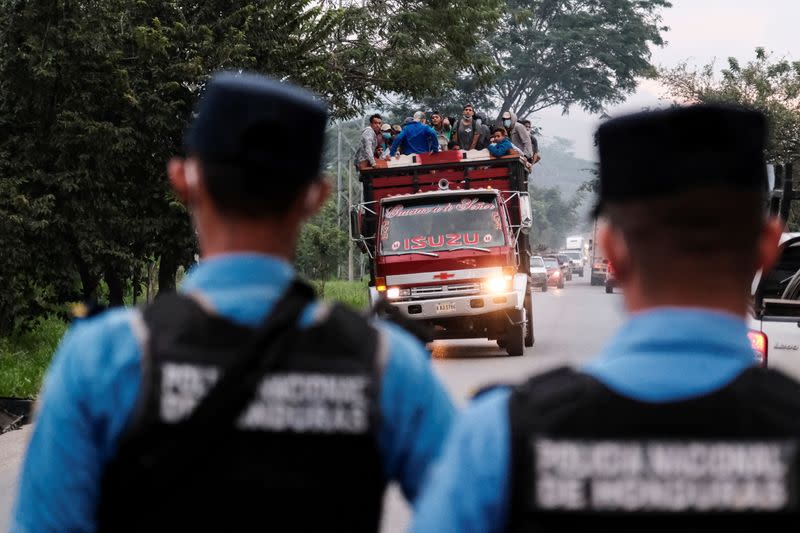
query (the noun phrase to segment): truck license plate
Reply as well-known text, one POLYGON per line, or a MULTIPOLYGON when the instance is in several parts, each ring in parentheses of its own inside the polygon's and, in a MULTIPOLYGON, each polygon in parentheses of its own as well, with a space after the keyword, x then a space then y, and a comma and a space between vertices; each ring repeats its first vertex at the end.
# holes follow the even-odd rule
POLYGON ((447 313, 452 312, 456 310, 456 305, 452 302, 448 302, 444 303, 436 303, 436 310, 437 314, 440 313, 447 313))

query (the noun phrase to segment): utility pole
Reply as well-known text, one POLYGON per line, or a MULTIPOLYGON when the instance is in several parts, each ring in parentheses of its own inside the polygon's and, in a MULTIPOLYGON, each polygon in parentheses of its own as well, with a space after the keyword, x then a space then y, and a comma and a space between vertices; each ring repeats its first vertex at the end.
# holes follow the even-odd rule
POLYGON ((336 191, 337 201, 337 222, 341 223, 340 215, 341 211, 341 202, 340 193, 342 184, 341 173, 341 152, 342 144, 341 121, 337 125, 337 187, 336 191))
MULTIPOLYGON (((354 253, 352 240, 348 240, 348 281, 352 282, 354 277, 354 253)), ((349 164, 348 167, 348 216, 353 206, 352 197, 352 179, 353 165, 349 164)))

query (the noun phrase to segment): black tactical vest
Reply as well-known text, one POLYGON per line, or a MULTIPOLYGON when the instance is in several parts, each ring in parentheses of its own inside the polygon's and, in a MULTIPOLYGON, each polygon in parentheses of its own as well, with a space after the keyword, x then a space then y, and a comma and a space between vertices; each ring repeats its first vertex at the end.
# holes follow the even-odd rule
POLYGON ((509 532, 566 531, 757 531, 795 531, 800 519, 798 444, 800 437, 800 385, 777 371, 753 368, 746 371, 726 387, 702 397, 667 403, 647 403, 623 397, 588 375, 563 368, 533 378, 513 391, 509 401, 511 447, 509 532))
POLYGON ((290 340, 288 349, 261 381, 249 405, 235 420, 219 420, 214 429, 192 440, 192 444, 156 460, 152 450, 177 438, 184 422, 254 332, 205 310, 189 297, 172 295, 161 298, 143 311, 149 337, 143 352, 143 377, 139 404, 114 456, 105 469, 98 519, 101 531, 322 531, 375 532, 378 527, 385 481, 377 444, 379 368, 377 355, 378 333, 356 314, 336 305, 326 317, 290 340), (190 463, 179 475, 167 475, 170 464, 190 463))

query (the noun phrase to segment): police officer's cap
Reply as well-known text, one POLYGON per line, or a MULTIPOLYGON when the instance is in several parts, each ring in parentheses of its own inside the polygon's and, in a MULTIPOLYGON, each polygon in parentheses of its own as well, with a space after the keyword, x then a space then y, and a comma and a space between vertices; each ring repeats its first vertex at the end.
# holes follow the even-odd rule
POLYGON ((599 202, 594 213, 599 215, 608 203, 620 204, 653 199, 702 187, 717 186, 733 190, 763 191, 766 187, 766 169, 764 152, 767 129, 764 116, 758 112, 721 105, 698 105, 688 107, 638 113, 610 120, 599 127, 597 137, 600 159, 600 181, 599 202))
POLYGON ((309 181, 318 176, 329 110, 324 102, 305 89, 260 75, 245 73, 222 72, 213 76, 207 85, 197 111, 197 115, 185 136, 185 148, 188 155, 195 155, 206 161, 233 166, 253 173, 254 177, 273 178, 279 186, 279 178, 309 181))

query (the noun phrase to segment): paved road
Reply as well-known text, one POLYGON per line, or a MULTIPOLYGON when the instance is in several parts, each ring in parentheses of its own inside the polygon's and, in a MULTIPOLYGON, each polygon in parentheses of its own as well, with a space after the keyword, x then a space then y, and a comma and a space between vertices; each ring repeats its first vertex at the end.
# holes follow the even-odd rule
MULTIPOLYGON (((562 290, 551 289, 544 293, 534 293, 534 307, 535 345, 526 351, 523 357, 509 357, 493 342, 481 340, 436 341, 432 347, 434 369, 457 403, 464 404, 475 389, 485 384, 503 382, 519 382, 529 375, 542 372, 561 365, 578 365, 596 353, 624 319, 621 294, 607 295, 602 287, 590 286, 588 276, 583 278, 576 277, 562 290)), ((409 520, 409 509, 396 487, 391 487, 385 499, 382 533, 399 533, 405 530, 409 520)))
MULTIPOLYGON (((494 342, 475 340, 437 342, 433 344, 433 366, 458 404, 462 404, 477 387, 489 383, 518 381, 531 374, 541 372, 559 365, 580 363, 595 353, 622 320, 622 299, 619 294, 607 295, 601 287, 590 287, 587 278, 574 278, 563 291, 552 289, 545 293, 534 293, 535 346, 527 350, 524 356, 511 358, 498 348, 494 342)), ((28 434, 27 429, 0 436, 0 531, 6 530, 18 465, 28 434)), ((397 489, 393 487, 388 491, 385 503, 385 515, 382 533, 392 533, 404 531, 409 516, 408 509, 397 489)))

